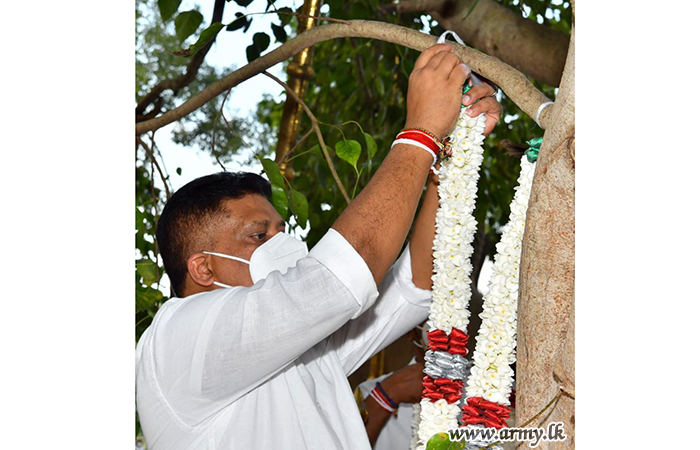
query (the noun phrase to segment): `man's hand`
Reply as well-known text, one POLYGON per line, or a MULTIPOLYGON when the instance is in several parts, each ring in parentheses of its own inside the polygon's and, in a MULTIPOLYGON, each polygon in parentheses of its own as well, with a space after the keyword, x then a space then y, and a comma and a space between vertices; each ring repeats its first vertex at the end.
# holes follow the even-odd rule
POLYGON ((469 107, 467 113, 470 117, 476 117, 482 113, 486 113, 486 124, 484 134, 487 135, 491 133, 500 118, 501 112, 501 106, 493 96, 495 89, 486 83, 472 87, 462 99, 462 104, 469 107), (476 103, 475 103, 478 99, 482 99, 476 103))
POLYGON ((424 364, 420 363, 407 366, 393 374, 380 383, 389 397, 396 403, 415 403, 420 402, 423 387, 422 383, 424 364))
POLYGON ((423 128, 432 132, 440 138, 444 138, 455 124, 459 114, 462 88, 470 72, 468 66, 462 64, 456 54, 451 51, 451 47, 446 44, 437 44, 423 51, 417 60, 409 79, 409 85, 407 97, 407 118, 405 128, 423 128))

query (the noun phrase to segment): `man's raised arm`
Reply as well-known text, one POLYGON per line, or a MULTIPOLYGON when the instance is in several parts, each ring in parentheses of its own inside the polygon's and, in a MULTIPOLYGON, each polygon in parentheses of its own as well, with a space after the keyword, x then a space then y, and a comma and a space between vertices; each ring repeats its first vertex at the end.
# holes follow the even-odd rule
MULTIPOLYGON (((391 150, 370 182, 334 223, 333 228, 341 234, 365 260, 377 284, 381 281, 397 257, 406 238, 433 159, 427 151, 413 145, 397 144, 391 150)), ((462 95, 461 89, 469 73, 469 69, 459 61, 458 57, 450 51, 450 47, 444 44, 434 46, 424 51, 418 59, 409 79, 406 128, 424 128, 443 139, 455 124, 459 113, 462 95)))

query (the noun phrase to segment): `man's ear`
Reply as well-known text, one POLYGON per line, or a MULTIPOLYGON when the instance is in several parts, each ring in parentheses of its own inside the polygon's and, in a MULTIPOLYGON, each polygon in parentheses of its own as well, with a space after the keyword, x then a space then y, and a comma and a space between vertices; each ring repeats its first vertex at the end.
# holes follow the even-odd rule
POLYGON ((194 283, 203 287, 210 287, 214 281, 214 275, 209 265, 209 256, 203 253, 195 253, 188 259, 187 264, 188 274, 194 283))

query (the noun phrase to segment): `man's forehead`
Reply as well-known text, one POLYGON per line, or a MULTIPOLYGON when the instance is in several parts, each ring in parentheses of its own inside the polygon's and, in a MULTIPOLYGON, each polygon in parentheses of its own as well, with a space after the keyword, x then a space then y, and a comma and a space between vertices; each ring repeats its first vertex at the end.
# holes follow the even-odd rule
POLYGON ((239 199, 230 199, 225 202, 225 208, 227 212, 227 218, 231 219, 239 223, 246 228, 251 227, 268 226, 271 224, 284 226, 285 222, 266 198, 256 195, 248 195, 239 199))

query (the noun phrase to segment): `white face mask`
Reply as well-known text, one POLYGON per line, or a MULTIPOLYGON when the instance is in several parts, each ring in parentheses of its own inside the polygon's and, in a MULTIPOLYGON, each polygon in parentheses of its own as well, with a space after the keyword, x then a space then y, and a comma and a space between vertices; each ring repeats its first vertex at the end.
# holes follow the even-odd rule
MULTIPOLYGON (((306 243, 293 237, 287 233, 279 232, 255 250, 251 256, 250 261, 226 254, 204 251, 203 253, 210 255, 217 256, 242 262, 248 264, 250 273, 253 283, 265 278, 274 271, 278 271, 282 274, 286 273, 288 269, 295 266, 297 262, 308 254, 308 249, 306 243)), ((226 288, 233 287, 216 281, 213 284, 217 286, 226 288)))

